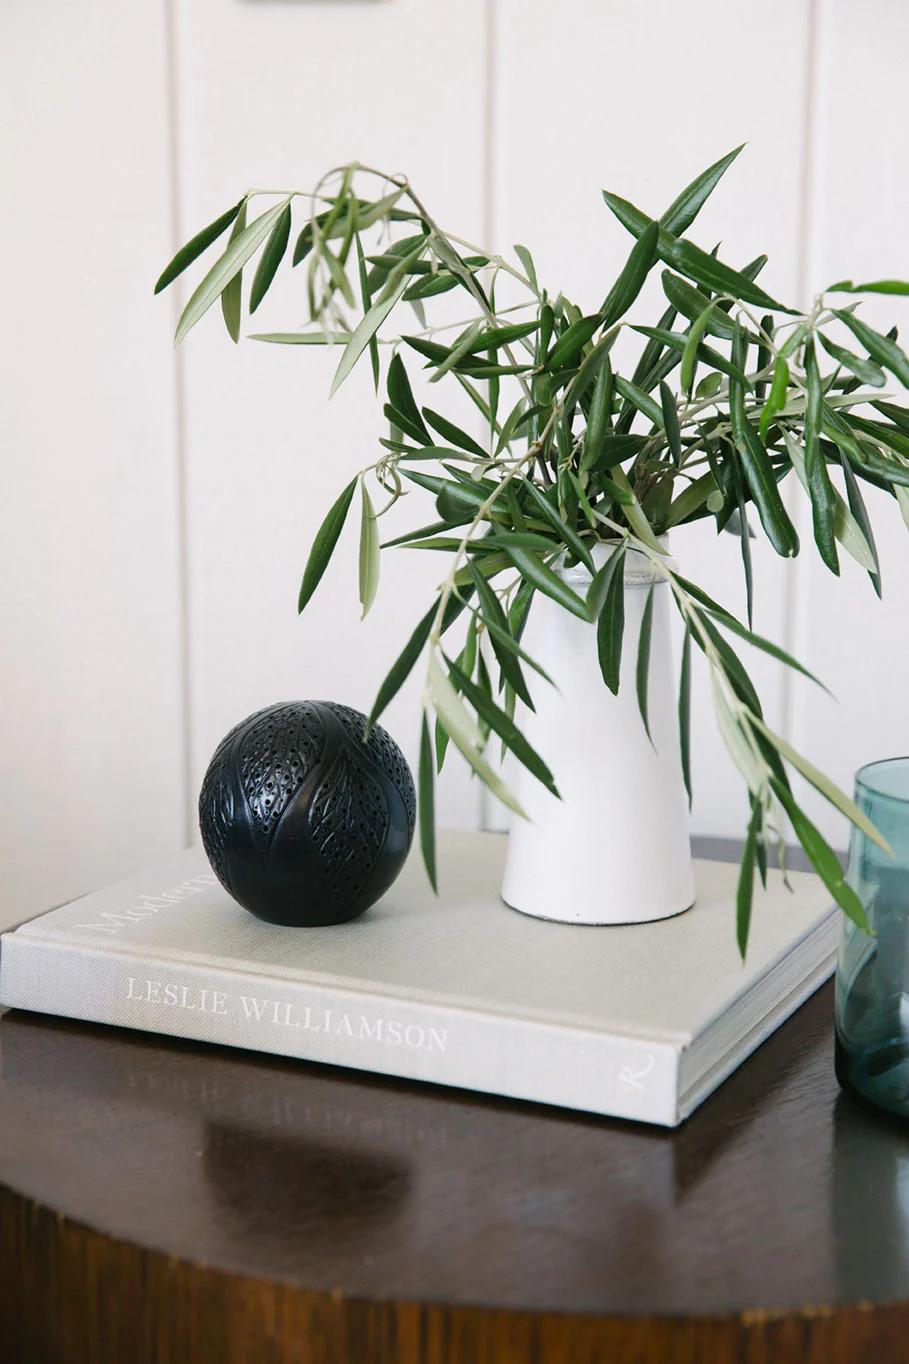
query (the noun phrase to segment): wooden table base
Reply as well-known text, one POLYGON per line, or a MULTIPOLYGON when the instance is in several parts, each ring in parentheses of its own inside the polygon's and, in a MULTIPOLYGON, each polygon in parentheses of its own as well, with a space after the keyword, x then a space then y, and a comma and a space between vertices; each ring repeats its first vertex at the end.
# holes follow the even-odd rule
POLYGON ((909 1307, 804 1308, 798 1312, 748 1311, 725 1319, 593 1317, 402 1303, 369 1303, 221 1273, 116 1242, 5 1192, 0 1197, 0 1262, 4 1267, 0 1329, 0 1358, 7 1364, 254 1364, 452 1364, 718 1364, 903 1364, 909 1359, 909 1307))

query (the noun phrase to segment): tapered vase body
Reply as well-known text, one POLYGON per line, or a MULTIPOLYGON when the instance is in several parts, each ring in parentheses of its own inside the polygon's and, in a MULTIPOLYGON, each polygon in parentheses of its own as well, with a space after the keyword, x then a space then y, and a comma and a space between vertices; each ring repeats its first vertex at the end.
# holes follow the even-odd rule
MULTIPOLYGON (((625 567, 625 625, 618 696, 606 688, 598 662, 596 625, 581 620, 538 592, 534 599, 521 645, 553 678, 554 688, 535 676, 533 693, 535 712, 519 705, 518 721, 526 736, 551 768, 562 799, 557 799, 515 761, 507 777, 529 819, 513 818, 502 895, 510 907, 536 917, 581 924, 624 924, 673 917, 691 906, 695 895, 689 836, 688 801, 681 767, 676 680, 670 637, 670 589, 640 554, 628 552, 625 567), (642 621, 651 586, 653 590, 647 701, 650 739, 642 721, 636 693, 636 669, 642 621)), ((582 596, 589 585, 589 574, 581 567, 563 570, 563 577, 582 596)), ((613 549, 600 545, 595 554, 599 566, 613 549)))

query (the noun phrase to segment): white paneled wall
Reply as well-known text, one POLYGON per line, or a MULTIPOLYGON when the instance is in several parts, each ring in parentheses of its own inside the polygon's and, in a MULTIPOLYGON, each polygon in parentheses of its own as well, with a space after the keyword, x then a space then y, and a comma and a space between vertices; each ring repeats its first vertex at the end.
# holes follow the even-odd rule
MULTIPOLYGON (((374 456, 377 406, 368 373, 358 371, 331 405, 326 400, 337 355, 248 343, 234 349, 214 308, 184 348, 188 482, 192 782, 197 786, 217 740, 241 715, 280 698, 325 696, 368 710, 380 682, 430 599, 440 566, 428 556, 386 555, 379 599, 366 623, 358 624, 355 515, 324 582, 301 620, 295 616, 298 582, 314 532, 341 487, 374 456)), ((438 5, 421 0, 393 0, 380 4, 227 3, 223 0, 188 0, 180 5, 177 35, 181 229, 187 236, 252 185, 309 189, 326 169, 355 159, 391 172, 405 168, 446 222, 457 218, 466 232, 483 236, 483 151, 485 135, 485 6, 482 0, 459 0, 457 24, 441 40, 438 5)), ((249 331, 298 327, 305 317, 305 277, 288 260, 249 331)), ((472 826, 477 820, 478 790, 458 763, 451 763, 443 798, 443 818, 472 826)), ((386 715, 387 723, 415 760, 420 680, 416 675, 386 715)))
POLYGON ((169 310, 152 302, 153 266, 171 242, 165 11, 161 5, 113 6, 103 0, 14 0, 0 10, 0 151, 5 194, 0 236, 3 267, 3 315, 0 345, 0 438, 3 454, 2 695, 0 699, 2 922, 24 917, 178 846, 184 836, 181 602, 174 381, 169 310))
MULTIPOLYGON (((906 273, 908 15, 902 0, 766 0, 760 11, 724 0, 561 0, 169 0, 112 8, 95 0, 9 0, 0 13, 1 137, 9 206, 0 227, 6 270, 0 394, 6 467, 2 756, 5 802, 0 837, 7 891, 0 922, 21 917, 183 842, 192 834, 194 794, 215 741, 242 714, 281 697, 326 695, 366 708, 434 583, 434 566, 404 552, 385 560, 380 600, 365 626, 357 621, 354 528, 302 621, 294 613, 298 578, 315 529, 336 491, 371 455, 377 409, 364 375, 327 403, 331 356, 228 342, 215 309, 174 359, 168 342, 178 299, 152 300, 151 281, 176 244, 253 186, 308 187, 326 167, 353 158, 409 173, 446 224, 500 247, 528 243, 546 281, 584 303, 597 304, 628 251, 628 239, 600 201, 604 185, 657 213, 698 169, 741 140, 750 145, 702 215, 695 236, 739 264, 766 248, 771 290, 802 300, 841 274, 906 273)), ((880 508, 885 605, 847 561, 836 585, 809 551, 791 568, 757 546, 758 628, 792 648, 834 684, 838 706, 758 658, 754 669, 771 718, 845 784, 860 760, 907 748, 909 540, 892 505, 880 508)), ((696 691, 696 829, 726 835, 740 832, 744 801, 700 690, 696 691)), ((742 596, 737 544, 696 528, 676 534, 673 551, 685 570, 737 608, 742 596)), ((491 818, 476 784, 452 761, 441 797, 443 818, 464 825, 491 818)), ((302 283, 287 264, 260 314, 262 330, 303 321, 302 283)), ((388 723, 414 757, 418 678, 389 710, 388 723)), ((846 831, 825 815, 827 831, 842 845, 846 831)), ((659 310, 658 289, 640 307, 659 310)))
MULTIPOLYGON (((818 81, 807 261, 808 285, 812 292, 842 278, 908 277, 909 255, 905 226, 909 217, 909 100, 904 73, 909 55, 909 9, 899 0, 879 0, 860 8, 844 0, 830 0, 821 7, 817 38, 818 81), (881 135, 868 144, 861 127, 879 129, 881 135)), ((909 752, 909 537, 893 500, 871 488, 866 497, 882 562, 883 602, 878 601, 867 577, 844 555, 842 581, 835 581, 815 556, 804 555, 795 587, 793 644, 830 686, 836 701, 808 685, 794 687, 792 722, 793 741, 842 784, 848 786, 858 765, 871 759, 909 752)), ((866 300, 861 313, 884 330, 899 320, 904 346, 909 338, 909 308, 895 299, 866 300)), ((839 832, 836 821, 809 793, 810 807, 830 833, 839 832)))

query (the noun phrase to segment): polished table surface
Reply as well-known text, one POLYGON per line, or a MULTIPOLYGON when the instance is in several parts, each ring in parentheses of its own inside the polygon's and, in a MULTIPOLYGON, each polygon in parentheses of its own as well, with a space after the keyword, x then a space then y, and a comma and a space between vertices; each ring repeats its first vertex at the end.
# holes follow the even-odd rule
POLYGON ((909 1360, 909 1129, 860 1107, 837 1090, 832 1063, 832 986, 822 989, 675 1132, 322 1067, 12 1012, 0 1017, 0 1357, 4 1364, 62 1361, 247 1364, 251 1361, 524 1364, 825 1361, 909 1360))

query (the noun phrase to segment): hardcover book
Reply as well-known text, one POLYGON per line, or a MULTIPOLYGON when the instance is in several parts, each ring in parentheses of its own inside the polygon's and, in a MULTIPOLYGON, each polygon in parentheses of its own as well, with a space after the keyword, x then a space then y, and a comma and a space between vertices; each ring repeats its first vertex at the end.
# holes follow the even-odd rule
POLYGON ((501 835, 449 832, 439 839, 440 896, 435 898, 415 856, 385 897, 362 918, 338 926, 296 929, 261 922, 236 905, 218 883, 198 848, 24 924, 0 938, 0 1005, 228 1045, 670 1126, 677 1125, 833 971, 839 914, 815 876, 790 873, 791 892, 776 871, 756 898, 746 961, 738 955, 734 924, 737 866, 709 861, 696 862, 697 901, 691 911, 662 922, 603 928, 553 923, 515 913, 498 898, 506 844, 501 835))

